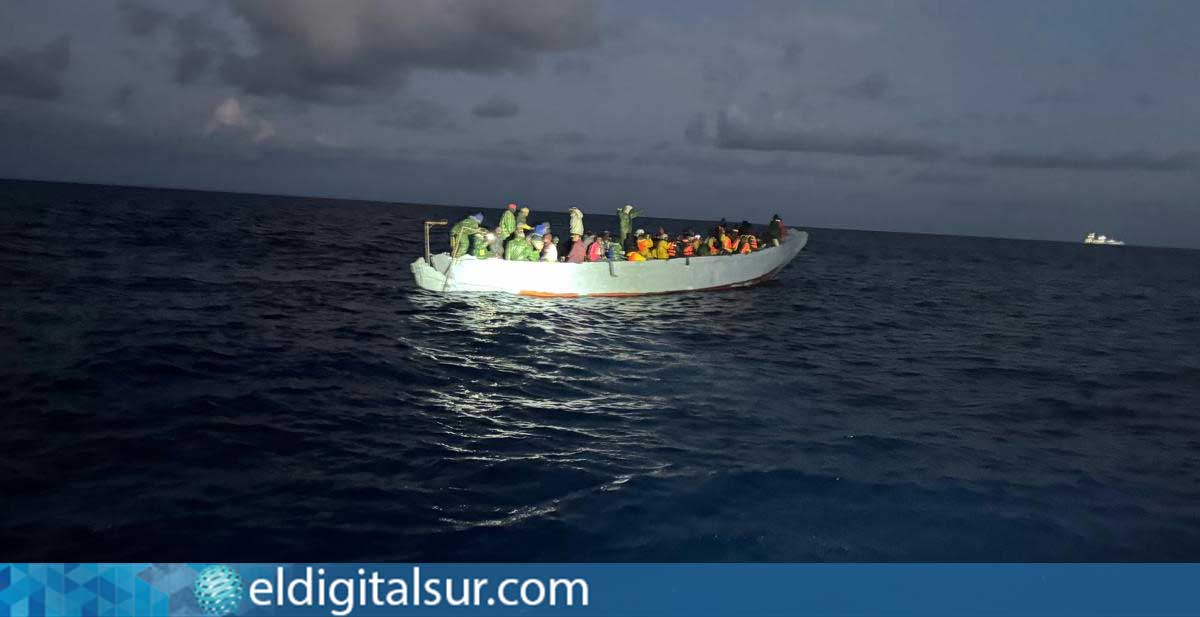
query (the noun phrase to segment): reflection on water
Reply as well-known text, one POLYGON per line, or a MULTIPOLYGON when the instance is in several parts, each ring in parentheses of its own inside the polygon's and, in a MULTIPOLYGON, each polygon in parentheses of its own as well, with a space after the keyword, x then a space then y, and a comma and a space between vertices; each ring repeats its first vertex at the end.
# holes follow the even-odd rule
POLYGON ((22 360, 0 371, 0 402, 7 424, 0 437, 0 544, 25 560, 189 558, 210 545, 226 546, 228 559, 459 560, 1194 560, 1200 551, 1195 505, 1200 498, 1200 374, 1199 265, 1193 253, 822 230, 777 280, 751 289, 626 299, 541 299, 499 295, 438 295, 415 290, 407 266, 421 252, 420 220, 462 212, 236 196, 178 197, 178 193, 53 186, 10 192, 0 233, 0 266, 9 284, 0 288, 0 340, 22 360))

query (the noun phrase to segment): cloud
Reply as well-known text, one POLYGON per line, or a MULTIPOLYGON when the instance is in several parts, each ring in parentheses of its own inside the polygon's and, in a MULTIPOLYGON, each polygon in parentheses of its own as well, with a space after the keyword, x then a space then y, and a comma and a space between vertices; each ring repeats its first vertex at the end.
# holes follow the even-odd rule
POLYGON ((451 130, 457 128, 457 124, 450 109, 435 101, 427 99, 413 99, 401 103, 394 115, 384 120, 384 124, 414 131, 438 131, 451 130))
POLYGON ((121 112, 125 112, 130 108, 137 93, 137 88, 131 84, 124 84, 115 90, 110 100, 112 108, 116 111, 121 112))
POLYGON ((1037 104, 1066 105, 1079 103, 1083 101, 1084 97, 1079 93, 1064 87, 1053 88, 1055 89, 1042 90, 1026 98, 1026 103, 1037 104))
POLYGON ((689 144, 696 145, 706 144, 709 140, 707 125, 707 119, 705 114, 696 114, 687 124, 684 131, 685 138, 689 144))
POLYGON ((154 34, 170 20, 170 15, 161 9, 130 0, 127 0, 119 3, 117 7, 119 15, 127 29, 136 36, 143 37, 154 34))
POLYGON ((566 160, 571 163, 596 164, 610 163, 617 160, 617 154, 612 152, 595 152, 591 153, 582 153, 569 156, 566 160))
POLYGON ((862 157, 896 156, 918 159, 936 159, 948 154, 952 148, 937 142, 899 137, 888 134, 854 134, 831 131, 778 126, 772 123, 752 123, 733 113, 722 111, 717 116, 716 144, 719 149, 735 150, 794 152, 831 154, 862 157))
POLYGON ((176 21, 172 27, 176 54, 174 60, 174 78, 177 83, 186 85, 197 81, 217 65, 223 50, 229 48, 232 42, 228 34, 215 27, 205 13, 192 13, 176 21))
POLYGON ((839 89, 838 93, 847 98, 875 102, 883 100, 891 91, 891 82, 886 74, 876 70, 857 81, 839 89))
POLYGON ((959 185, 973 185, 981 183, 989 179, 986 175, 975 173, 968 173, 934 169, 926 169, 914 173, 908 177, 909 182, 920 184, 959 185))
POLYGON ((500 118, 509 118, 517 115, 520 110, 519 105, 514 101, 496 95, 474 106, 471 110, 472 114, 478 117, 491 119, 500 118))
POLYGON ((793 68, 799 65, 804 50, 804 46, 801 42, 792 41, 783 46, 781 55, 780 64, 785 68, 793 68))
POLYGON ((355 94, 397 85, 409 72, 419 69, 493 73, 531 68, 542 54, 570 51, 595 44, 599 36, 597 9, 595 3, 540 0, 506 3, 463 0, 413 0, 402 2, 367 0, 345 3, 280 0, 232 0, 230 7, 248 26, 256 49, 247 55, 230 53, 222 73, 227 81, 250 94, 286 96, 306 100, 352 100, 355 94))
POLYGON ((40 49, 14 48, 0 55, 0 95, 4 95, 39 100, 51 100, 60 98, 63 92, 63 76, 71 61, 70 39, 64 36, 50 42, 40 49))
POLYGON ((1140 150, 1125 153, 1109 154, 1065 153, 1057 154, 1042 154, 1011 152, 995 152, 964 158, 965 162, 983 166, 1002 168, 1060 170, 1101 171, 1183 171, 1196 169, 1200 163, 1200 153, 1193 151, 1180 151, 1170 155, 1155 155, 1140 150))
POLYGON ((242 106, 236 98, 227 98, 215 107, 206 129, 206 134, 212 134, 221 130, 231 130, 249 137, 253 142, 258 143, 270 138, 276 133, 275 128, 271 123, 253 114, 242 106))

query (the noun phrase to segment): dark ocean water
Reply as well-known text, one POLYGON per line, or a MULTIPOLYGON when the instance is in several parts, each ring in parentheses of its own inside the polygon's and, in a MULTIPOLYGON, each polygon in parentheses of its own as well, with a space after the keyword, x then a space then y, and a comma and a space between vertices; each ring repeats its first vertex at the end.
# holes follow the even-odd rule
MULTIPOLYGON (((0 554, 11 560, 899 560, 1199 560, 1200 552, 1200 252, 812 229, 809 247, 774 282, 753 289, 636 299, 553 300, 483 296, 443 297, 414 289, 408 266, 421 252, 420 220, 467 212, 448 208, 0 181, 0 554)), ((616 227, 611 218, 589 217, 592 228, 616 227)), ((803 227, 802 210, 784 217, 803 227)))

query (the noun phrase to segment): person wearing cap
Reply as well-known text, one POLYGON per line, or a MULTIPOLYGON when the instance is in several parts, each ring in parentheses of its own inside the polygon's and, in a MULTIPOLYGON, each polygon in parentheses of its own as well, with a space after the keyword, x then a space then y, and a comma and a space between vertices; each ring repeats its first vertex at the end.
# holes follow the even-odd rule
POLYGON ((572 206, 569 210, 569 232, 571 236, 579 236, 581 239, 584 235, 583 212, 577 207, 572 206))
POLYGON ((622 253, 627 255, 630 252, 639 252, 638 240, 639 234, 644 233, 641 229, 636 232, 627 234, 624 240, 620 243, 621 247, 622 253))
POLYGON ((511 236, 512 232, 517 229, 516 218, 517 204, 513 203, 509 203, 506 209, 501 216, 499 224, 499 236, 502 242, 511 236))
POLYGON ((619 224, 619 235, 616 241, 623 247, 633 227, 633 220, 644 213, 641 210, 633 208, 632 204, 628 204, 618 210, 619 224))
POLYGON ((649 235, 640 230, 637 236, 637 252, 647 260, 654 259, 653 251, 654 241, 649 235))
POLYGON ((482 213, 477 213, 463 219, 454 225, 450 232, 451 256, 457 258, 467 253, 470 247, 471 238, 475 232, 479 230, 483 219, 482 213))

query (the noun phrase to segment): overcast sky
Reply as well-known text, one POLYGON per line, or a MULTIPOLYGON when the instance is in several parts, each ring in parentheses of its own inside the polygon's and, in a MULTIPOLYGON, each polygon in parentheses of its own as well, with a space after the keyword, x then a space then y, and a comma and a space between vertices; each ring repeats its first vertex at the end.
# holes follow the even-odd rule
POLYGON ((314 2, 203 0, 94 2, 6 0, 0 8, 0 177, 97 182, 500 207, 512 199, 545 210, 611 211, 630 201, 660 216, 762 220, 779 211, 789 224, 1070 240, 1094 229, 1136 243, 1200 247, 1200 2, 724 2, 400 1, 314 2))

